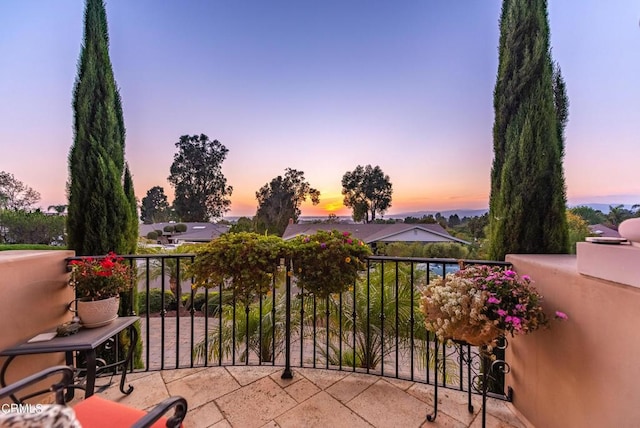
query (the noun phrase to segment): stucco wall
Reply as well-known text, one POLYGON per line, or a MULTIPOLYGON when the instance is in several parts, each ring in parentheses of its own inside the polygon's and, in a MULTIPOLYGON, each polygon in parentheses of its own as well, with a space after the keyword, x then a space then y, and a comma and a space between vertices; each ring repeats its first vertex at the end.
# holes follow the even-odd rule
MULTIPOLYGON (((28 339, 46 330, 54 331, 56 326, 71 319, 71 313, 67 311, 67 305, 74 297, 73 289, 69 287, 65 258, 74 256, 74 251, 1 251, 0 256, 0 323, 2 330, 0 337, 0 349, 4 349, 28 339)), ((16 357, 11 364, 7 373, 8 384, 50 366, 64 363, 64 353, 16 357)), ((7 360, 0 356, 0 366, 7 360)))
MULTIPOLYGON (((506 258, 520 274, 529 274, 545 299, 545 307, 551 315, 557 310, 565 311, 570 319, 566 321, 552 321, 550 329, 511 339, 506 358, 512 369, 505 382, 514 389, 513 406, 535 426, 547 428, 560 427, 640 427, 640 289, 578 274, 575 256, 551 255, 511 255, 506 258)), ((635 268, 640 272, 640 262, 635 268)))

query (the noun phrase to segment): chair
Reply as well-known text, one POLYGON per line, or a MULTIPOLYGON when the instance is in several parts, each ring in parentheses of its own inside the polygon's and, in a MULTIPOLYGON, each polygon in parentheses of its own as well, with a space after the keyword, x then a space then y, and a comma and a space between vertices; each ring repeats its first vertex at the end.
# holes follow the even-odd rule
MULTIPOLYGON (((77 421, 82 426, 91 428, 108 427, 131 427, 135 428, 152 427, 169 427, 173 428, 181 426, 187 411, 187 403, 184 398, 177 396, 168 398, 157 405, 148 413, 125 405, 107 400, 94 395, 77 403, 72 407, 67 407, 64 399, 66 390, 73 382, 74 370, 67 366, 55 366, 32 375, 5 387, 0 390, 0 399, 8 397, 20 404, 2 405, 3 410, 9 409, 9 412, 0 412, 0 427, 7 426, 23 426, 16 423, 21 422, 26 426, 61 426, 78 427, 77 421), (16 393, 26 387, 49 377, 61 374, 61 380, 50 387, 49 391, 54 392, 56 404, 49 405, 33 404, 26 404, 16 398, 16 393), (168 418, 164 416, 171 408, 175 408, 174 414, 168 418)), ((34 393, 26 397, 34 397, 34 393)))

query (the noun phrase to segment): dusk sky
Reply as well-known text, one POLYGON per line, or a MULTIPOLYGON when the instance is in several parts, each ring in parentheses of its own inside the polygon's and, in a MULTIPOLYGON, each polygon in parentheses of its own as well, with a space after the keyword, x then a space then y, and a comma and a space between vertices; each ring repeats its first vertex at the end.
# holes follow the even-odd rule
MULTIPOLYGON (((488 207, 492 155, 493 91, 497 71, 500 0, 333 1, 111 0, 106 2, 110 41, 110 56, 122 99, 127 136, 126 153, 139 200, 155 185, 163 186, 172 203, 174 191, 166 181, 180 135, 204 133, 230 149, 222 170, 233 190, 230 216, 256 214, 255 191, 289 167, 304 171, 307 181, 322 193, 317 208, 305 203, 301 215, 351 214, 342 204, 341 177, 359 165, 379 165, 393 183, 393 202, 388 214, 417 211, 488 207)), ((565 173, 569 205, 590 202, 640 204, 640 3, 636 0, 550 0, 549 9, 553 55, 562 68, 571 105, 566 135, 565 173)), ((1 0, 0 9, 0 168, 41 193, 41 207, 66 203, 67 157, 73 141, 72 93, 83 34, 84 0, 1 0)))

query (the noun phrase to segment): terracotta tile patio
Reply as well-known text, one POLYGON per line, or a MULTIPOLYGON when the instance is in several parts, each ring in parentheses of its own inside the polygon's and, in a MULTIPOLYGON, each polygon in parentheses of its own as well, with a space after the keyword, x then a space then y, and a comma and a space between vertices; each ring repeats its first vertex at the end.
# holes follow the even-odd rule
MULTIPOLYGON (((172 395, 181 395, 187 399, 189 408, 184 427, 278 427, 282 428, 295 427, 426 427, 481 427, 481 397, 473 397, 474 413, 468 413, 466 393, 439 388, 438 414, 435 422, 426 422, 426 413, 432 411, 434 386, 408 381, 384 378, 374 375, 315 369, 293 369, 293 379, 281 380, 282 367, 236 366, 169 370, 135 373, 128 376, 127 380, 135 389, 131 395, 125 396, 118 389, 116 376, 110 386, 97 394, 144 410, 172 395)), ((489 398, 487 406, 487 427, 527 427, 513 412, 509 403, 489 398)), ((98 384, 108 383, 108 378, 98 379, 98 384)))

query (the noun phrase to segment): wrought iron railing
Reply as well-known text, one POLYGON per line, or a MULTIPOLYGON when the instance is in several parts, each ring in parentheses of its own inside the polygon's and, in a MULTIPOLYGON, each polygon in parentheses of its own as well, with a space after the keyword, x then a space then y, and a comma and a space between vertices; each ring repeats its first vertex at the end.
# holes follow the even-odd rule
MULTIPOLYGON (((435 382, 434 352, 438 351, 438 384, 450 388, 479 393, 478 381, 482 364, 479 351, 462 345, 437 346, 434 336, 426 331, 419 303, 422 290, 435 278, 457 270, 461 264, 481 264, 509 266, 509 263, 471 260, 437 259, 373 256, 368 258, 367 269, 348 291, 322 299, 316 298, 297 288, 287 265, 283 262, 268 294, 247 307, 239 303, 218 284, 206 289, 193 289, 184 269, 194 260, 195 254, 149 254, 123 256, 138 272, 138 301, 135 307, 132 294, 126 315, 139 315, 142 345, 141 370, 156 370, 205 366, 242 365, 270 365, 283 367, 283 377, 291 376, 291 367, 307 367, 360 372, 426 383, 435 382), (167 290, 180 296, 174 305, 167 290)), ((503 383, 492 386, 495 398, 507 398, 503 383)))

